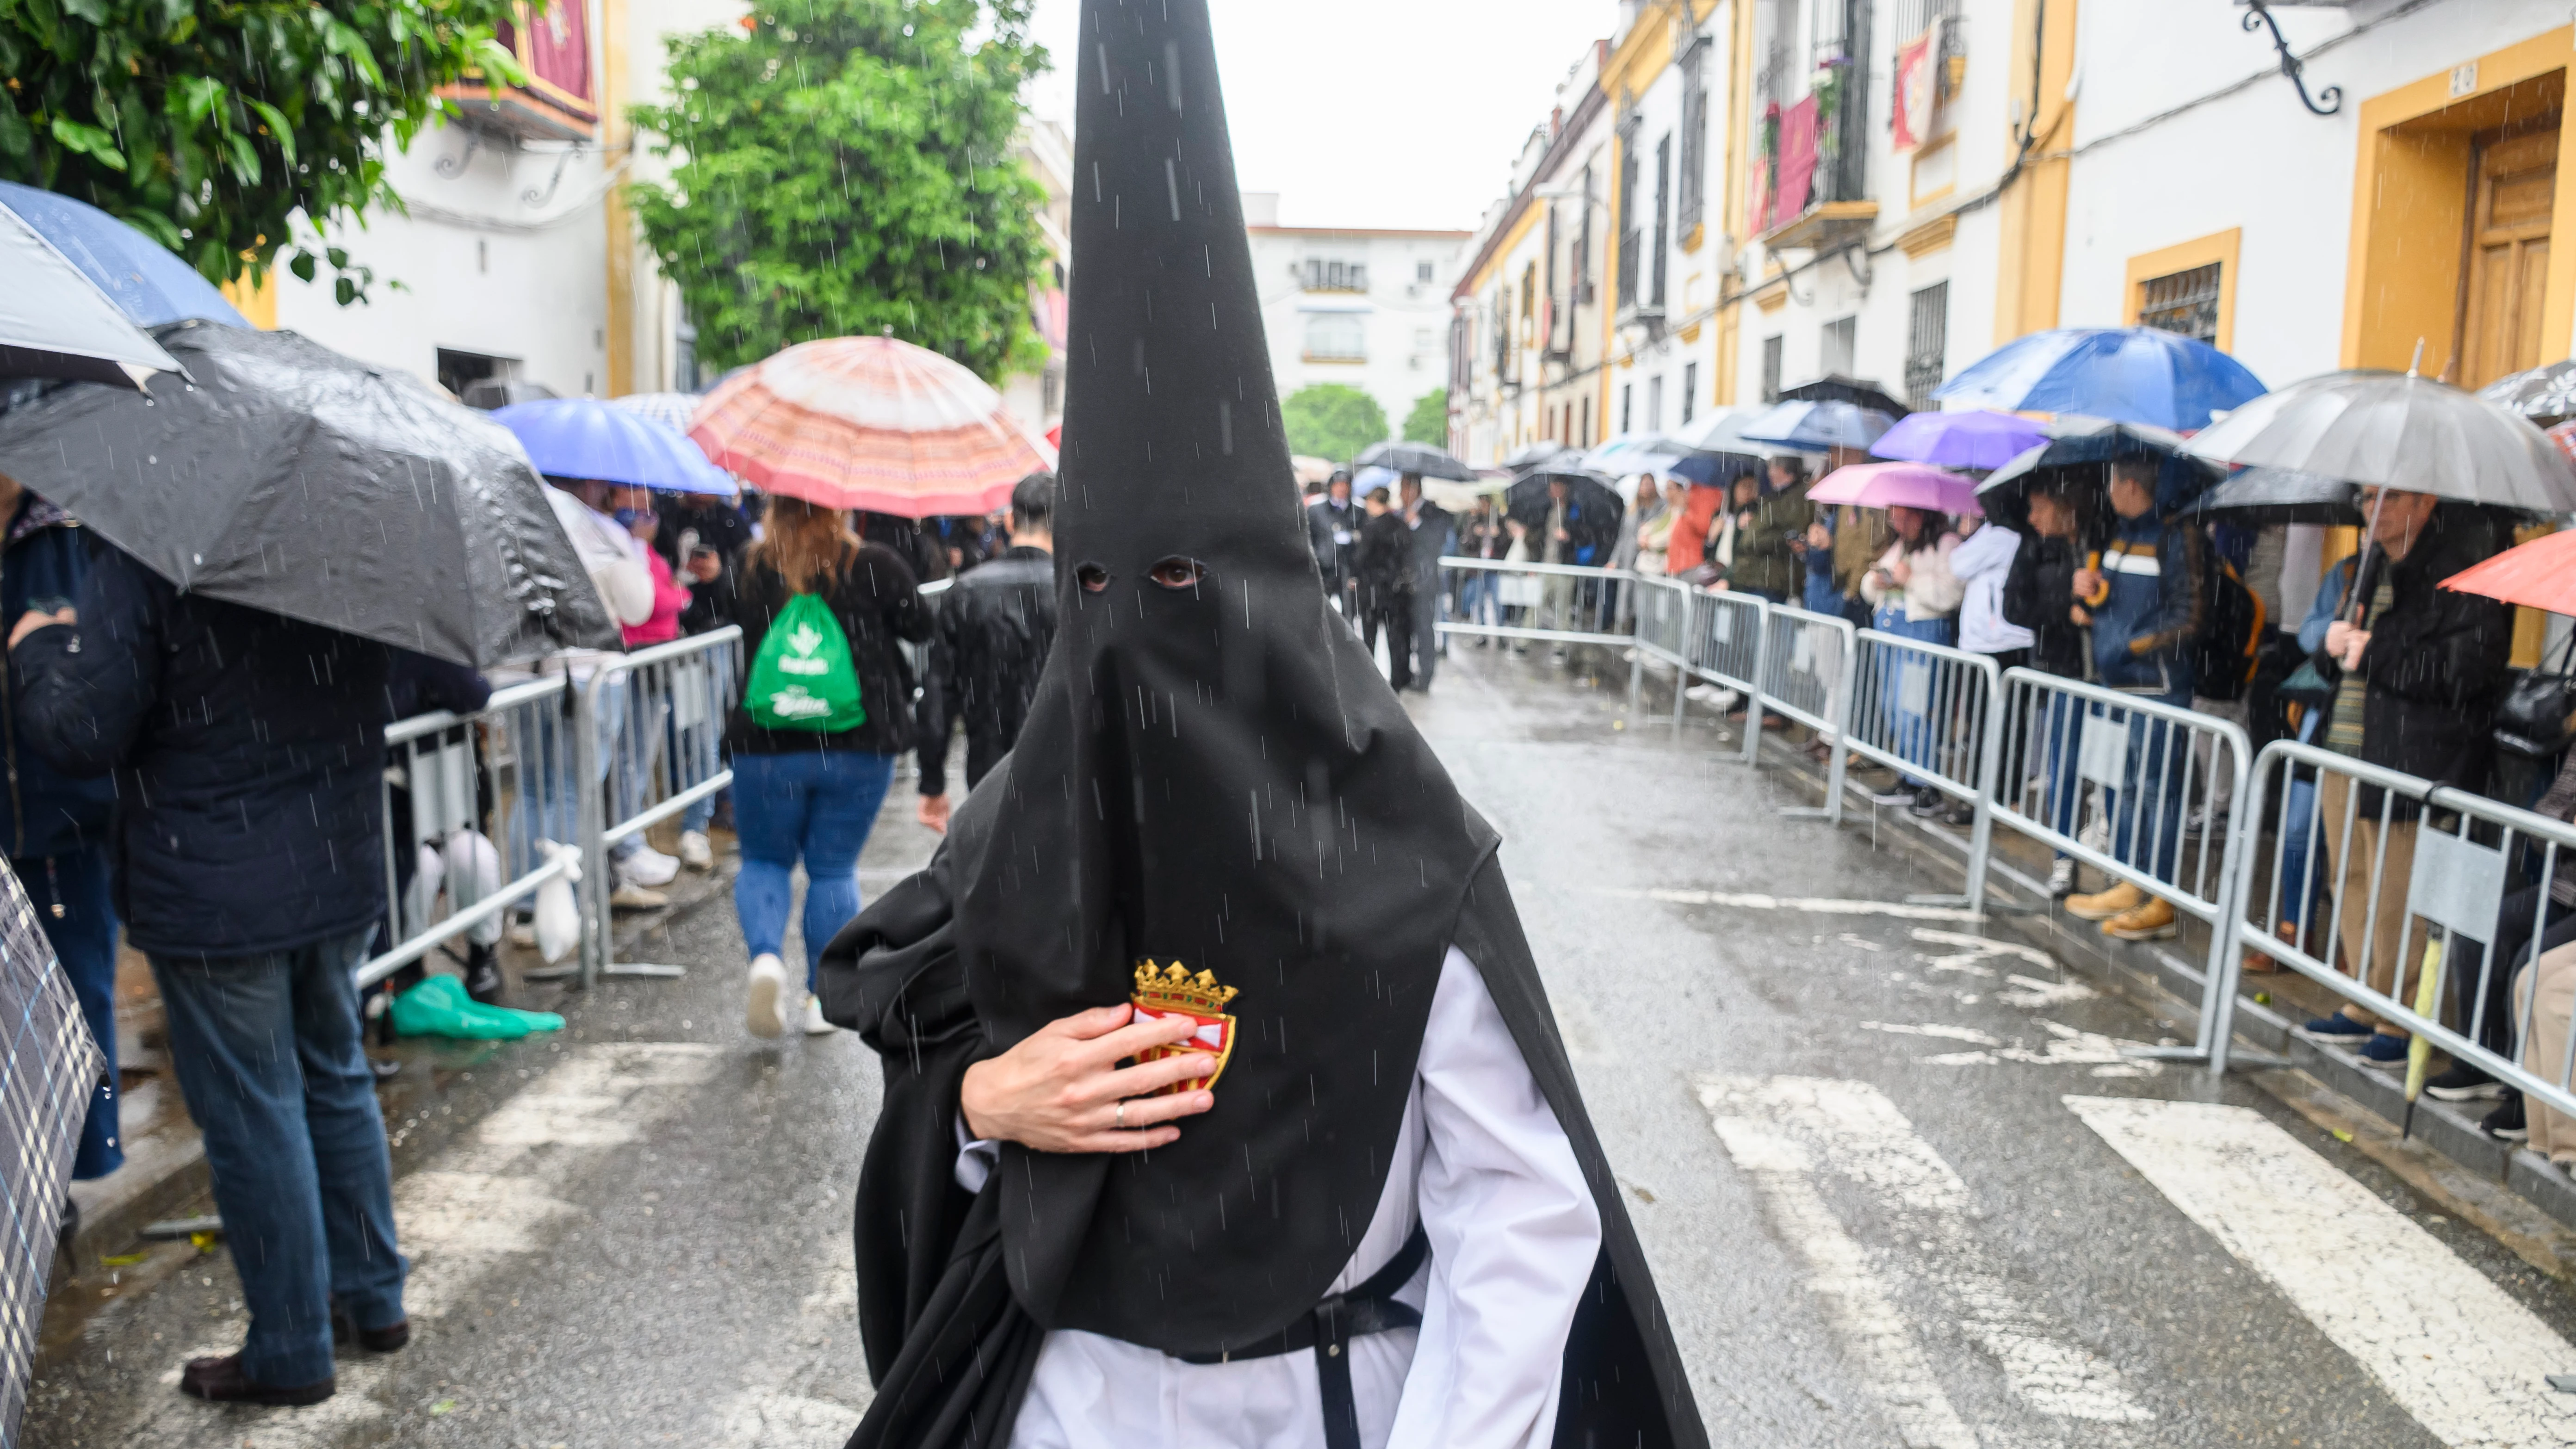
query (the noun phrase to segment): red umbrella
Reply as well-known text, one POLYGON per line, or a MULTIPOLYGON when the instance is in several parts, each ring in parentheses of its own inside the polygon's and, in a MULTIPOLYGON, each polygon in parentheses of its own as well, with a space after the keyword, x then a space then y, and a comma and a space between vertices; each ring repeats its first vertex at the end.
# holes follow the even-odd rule
POLYGON ((1056 453, 1007 411, 995 390, 951 359, 890 337, 832 339, 795 345, 727 379, 698 408, 690 435, 716 464, 768 492, 827 506, 915 517, 987 514, 1005 506, 1014 484, 1030 473, 1055 468, 1056 453))
POLYGON ((2442 582, 2442 588, 2485 596, 2554 613, 2576 615, 2576 531, 2560 531, 2514 547, 2442 582))

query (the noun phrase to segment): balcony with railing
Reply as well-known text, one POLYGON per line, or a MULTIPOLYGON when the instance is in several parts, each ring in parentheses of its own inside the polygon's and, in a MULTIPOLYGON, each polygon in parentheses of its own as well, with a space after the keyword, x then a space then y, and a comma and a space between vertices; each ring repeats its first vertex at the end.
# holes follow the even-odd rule
POLYGON ((1880 209, 1867 192, 1870 0, 1814 0, 1803 35, 1785 25, 1774 35, 1757 82, 1755 230, 1770 251, 1826 251, 1869 232, 1880 209))
POLYGON ((530 79, 526 85, 488 86, 477 79, 438 88, 458 123, 516 139, 582 142, 596 140, 599 119, 591 63, 586 0, 560 0, 536 10, 523 0, 513 7, 513 18, 497 27, 496 42, 513 54, 530 79))

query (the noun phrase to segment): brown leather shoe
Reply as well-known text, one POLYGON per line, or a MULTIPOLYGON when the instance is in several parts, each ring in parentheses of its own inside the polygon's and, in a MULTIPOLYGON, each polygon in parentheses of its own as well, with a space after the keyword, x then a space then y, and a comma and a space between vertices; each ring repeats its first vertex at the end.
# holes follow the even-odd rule
POLYGON ((390 1353, 398 1351, 407 1345, 410 1334, 408 1319, 378 1329, 358 1329, 349 1314, 335 1307, 332 1316, 332 1327, 335 1344, 353 1342, 363 1350, 373 1353, 390 1353))
POLYGON ((332 1398, 336 1388, 335 1376, 299 1387, 280 1387, 261 1384, 248 1378, 241 1367, 239 1354, 192 1359, 185 1364, 180 1380, 181 1392, 211 1402, 234 1402, 276 1406, 306 1406, 332 1398))

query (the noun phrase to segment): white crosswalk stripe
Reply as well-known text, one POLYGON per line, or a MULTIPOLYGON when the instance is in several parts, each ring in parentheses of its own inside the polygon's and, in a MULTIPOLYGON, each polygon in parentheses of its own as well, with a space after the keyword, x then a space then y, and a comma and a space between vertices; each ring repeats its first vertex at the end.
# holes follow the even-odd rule
POLYGON ((2179 1209, 2274 1286, 2436 1437, 2456 1449, 2532 1449, 2576 1443, 2576 1400, 2552 1391, 2544 1375, 2576 1370, 2576 1349, 2422 1227, 2254 1110, 2219 1104, 2070 1096, 2066 1103, 2179 1209))
POLYGON ((1698 1093, 1732 1159, 1754 1177, 1782 1234, 1806 1256, 1831 1317, 1908 1444, 1976 1443, 1931 1376, 1891 1285, 1909 1277, 1933 1286, 1960 1333, 1995 1362, 2015 1399, 2036 1414, 2106 1426, 2088 1433, 2089 1444, 2122 1443, 2112 1426, 2153 1417, 2128 1390, 2115 1366, 2082 1346, 2063 1325, 2025 1301, 1976 1227, 1967 1186, 1884 1095, 1869 1084, 1818 1078, 1702 1077, 1698 1093), (1861 1246, 1840 1223, 1813 1183, 1819 1172, 1833 1172, 1862 1186, 1891 1227, 1891 1246, 1861 1246))

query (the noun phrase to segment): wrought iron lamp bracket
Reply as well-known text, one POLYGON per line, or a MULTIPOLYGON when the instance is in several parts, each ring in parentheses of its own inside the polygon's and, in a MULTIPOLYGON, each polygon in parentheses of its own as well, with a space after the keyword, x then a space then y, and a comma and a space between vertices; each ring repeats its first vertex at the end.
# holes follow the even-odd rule
POLYGON ((2303 61, 2293 52, 2276 19, 2271 13, 2266 0, 2242 0, 2249 10, 2241 22, 2241 28, 2251 34, 2267 29, 2279 57, 2281 73, 2293 84, 2303 105, 2313 114, 2324 117, 2338 114, 2342 106, 2341 86, 2328 86, 2311 96, 2305 81, 2303 61))

